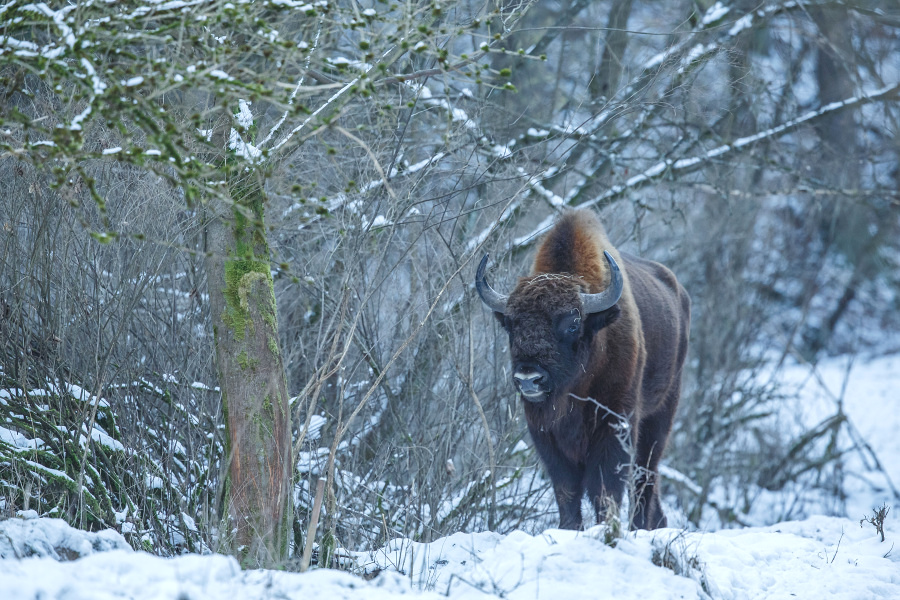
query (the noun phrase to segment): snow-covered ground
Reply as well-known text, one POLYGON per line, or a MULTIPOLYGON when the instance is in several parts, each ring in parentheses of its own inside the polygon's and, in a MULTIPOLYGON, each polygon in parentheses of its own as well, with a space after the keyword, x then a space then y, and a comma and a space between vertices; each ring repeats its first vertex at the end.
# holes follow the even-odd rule
POLYGON ((900 598, 900 549, 893 551, 900 531, 889 522, 884 543, 872 528, 847 519, 817 517, 770 527, 703 533, 670 529, 626 534, 613 548, 604 543, 601 526, 582 532, 550 530, 534 537, 518 531, 505 536, 492 533, 458 533, 425 545, 399 540, 374 553, 358 556, 360 567, 384 569, 370 581, 346 572, 321 569, 304 574, 275 571, 242 571, 233 558, 220 555, 190 555, 167 559, 132 551, 117 533, 92 534, 73 530, 60 519, 8 520, 0 524, 0 599, 178 599, 310 598, 378 600, 413 594, 422 598, 486 599, 637 598, 644 600, 720 598, 724 599, 791 598, 862 600, 900 598), (53 557, 84 556, 78 560, 62 562, 53 557))
MULTIPOLYGON (((609 546, 602 525, 580 533, 550 529, 540 534, 457 533, 427 544, 398 539, 377 551, 356 553, 349 572, 320 569, 303 574, 273 571, 242 571, 233 558, 219 555, 189 555, 167 559, 131 550, 123 537, 115 531, 92 533, 75 530, 62 521, 39 517, 32 511, 0 523, 0 599, 168 599, 319 598, 379 600, 404 595, 423 597, 536 599, 540 598, 743 599, 796 598, 849 600, 900 599, 900 546, 896 489, 900 475, 900 356, 848 364, 844 358, 824 363, 814 371, 800 366, 785 368, 779 375, 779 384, 793 387, 802 406, 797 427, 823 421, 840 406, 856 436, 849 441, 857 447, 847 455, 848 497, 843 503, 850 518, 818 516, 768 526, 716 531, 689 531, 678 529, 626 533, 609 546), (885 542, 871 525, 858 520, 884 502, 895 508, 885 522, 885 542)), ((796 407, 787 407, 785 414, 797 415, 796 407)))
MULTIPOLYGON (((754 485, 753 481, 719 481, 713 485, 710 498, 718 505, 738 510, 738 522, 748 525, 763 526, 818 514, 849 517, 858 520, 885 503, 900 512, 900 414, 900 354, 875 357, 838 357, 821 361, 818 365, 789 363, 777 370, 765 369, 755 375, 758 385, 769 385, 776 390, 775 399, 764 407, 770 414, 761 427, 780 432, 781 441, 796 446, 781 448, 778 452, 785 455, 797 447, 797 464, 811 465, 827 451, 841 460, 830 459, 822 472, 812 469, 798 475, 781 489, 769 490, 754 485), (802 442, 812 432, 819 432, 813 443, 802 442)), ((699 522, 702 530, 715 530, 724 525, 710 507, 699 522)), ((683 525, 685 521, 672 506, 668 506, 669 524, 683 525)), ((747 445, 764 453, 766 447, 748 436, 747 445)), ((670 479, 680 474, 664 472, 670 479)))
POLYGON ((896 496, 900 488, 900 354, 867 360, 843 357, 824 361, 816 369, 798 365, 784 369, 780 376, 780 384, 783 388, 796 390, 799 406, 790 408, 802 421, 801 426, 809 428, 842 411, 846 417, 847 447, 854 449, 846 455, 846 513, 851 516, 867 514, 873 507, 883 504, 893 505, 900 514, 900 499, 896 496))

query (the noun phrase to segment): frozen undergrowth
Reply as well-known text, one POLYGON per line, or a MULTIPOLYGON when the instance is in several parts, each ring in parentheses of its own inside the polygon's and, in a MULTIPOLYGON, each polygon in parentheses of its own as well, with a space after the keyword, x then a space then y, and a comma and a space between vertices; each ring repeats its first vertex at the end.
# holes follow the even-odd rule
MULTIPOLYGON (((769 490, 745 481, 717 481, 710 498, 720 506, 735 507, 739 523, 759 526, 821 514, 859 518, 881 505, 900 507, 900 439, 896 434, 900 427, 900 354, 875 358, 841 357, 821 361, 818 365, 790 364, 776 371, 760 374, 760 379, 772 378, 785 399, 773 409, 766 426, 790 439, 797 449, 807 433, 840 421, 836 436, 825 435, 801 450, 796 450, 796 466, 785 465, 786 472, 802 470, 804 461, 830 450, 833 457, 827 473, 813 469, 799 474, 781 488, 769 490), (834 448, 827 450, 823 446, 833 442, 834 448)), ((727 526, 713 510, 705 510, 699 524, 701 529, 710 530, 727 526)), ((747 439, 748 447, 755 442, 747 439)))

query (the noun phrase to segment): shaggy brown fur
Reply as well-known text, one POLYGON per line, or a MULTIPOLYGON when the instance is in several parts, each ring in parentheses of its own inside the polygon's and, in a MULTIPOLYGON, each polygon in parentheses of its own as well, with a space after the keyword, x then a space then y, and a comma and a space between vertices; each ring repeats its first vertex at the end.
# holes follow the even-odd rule
POLYGON ((657 471, 680 397, 681 375, 687 349, 690 319, 690 299, 673 274, 663 265, 616 251, 611 245, 599 220, 593 213, 585 210, 566 213, 545 237, 537 253, 531 276, 521 279, 507 301, 505 313, 495 313, 508 332, 514 372, 540 372, 546 375, 539 380, 547 392, 542 396, 525 398, 525 416, 536 448, 554 485, 562 528, 582 528, 581 499, 586 490, 600 520, 604 516, 609 499, 620 505, 630 474, 634 483, 632 501, 632 527, 652 529, 666 524, 656 492, 657 471), (618 305, 601 313, 583 315, 580 292, 601 293, 610 283, 609 269, 602 251, 610 252, 623 272, 625 284, 618 305))

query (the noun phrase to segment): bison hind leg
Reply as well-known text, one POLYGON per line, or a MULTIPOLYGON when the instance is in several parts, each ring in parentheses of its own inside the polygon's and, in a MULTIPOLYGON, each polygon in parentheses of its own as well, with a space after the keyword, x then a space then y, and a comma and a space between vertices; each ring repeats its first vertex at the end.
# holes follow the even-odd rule
POLYGON ((590 500, 594 508, 598 524, 604 522, 608 516, 618 516, 618 509, 621 505, 625 491, 629 462, 629 456, 621 441, 615 436, 615 432, 610 428, 607 434, 596 440, 589 453, 585 475, 585 485, 590 500))
POLYGON ((631 525, 632 529, 641 529, 650 530, 667 527, 667 520, 660 503, 655 481, 657 473, 649 473, 635 478, 635 493, 633 497, 631 525))
POLYGON ((592 496, 591 501, 593 505, 598 523, 606 523, 612 525, 619 523, 620 505, 615 499, 608 495, 592 496))
POLYGON ((636 456, 636 463, 632 477, 634 484, 632 495, 632 529, 655 529, 667 526, 667 520, 662 510, 658 494, 658 466, 671 429, 680 393, 680 386, 676 386, 668 394, 663 404, 657 412, 641 420, 639 428, 639 438, 636 456))

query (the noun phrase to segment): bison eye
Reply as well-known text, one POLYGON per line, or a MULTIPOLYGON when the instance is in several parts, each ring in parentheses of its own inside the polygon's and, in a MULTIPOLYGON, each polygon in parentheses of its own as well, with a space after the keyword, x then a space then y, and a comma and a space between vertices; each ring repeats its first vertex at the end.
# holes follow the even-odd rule
POLYGON ((570 325, 566 331, 571 334, 576 333, 578 330, 578 326, 577 322, 575 322, 570 325))

